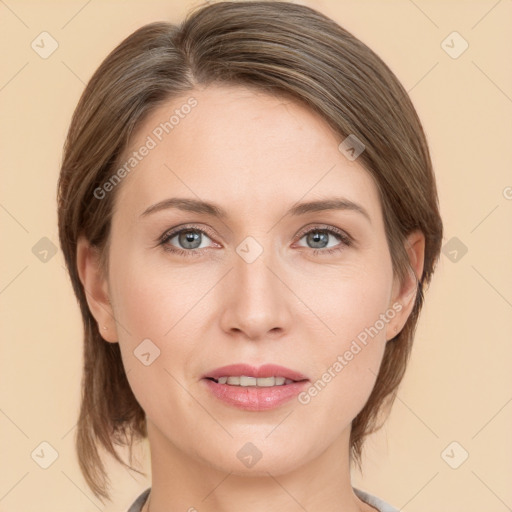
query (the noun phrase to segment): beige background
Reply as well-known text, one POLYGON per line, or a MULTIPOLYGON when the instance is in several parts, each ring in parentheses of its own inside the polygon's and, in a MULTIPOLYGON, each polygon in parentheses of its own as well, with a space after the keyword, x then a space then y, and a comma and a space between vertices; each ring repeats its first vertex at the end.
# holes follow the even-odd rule
MULTIPOLYGON (((384 1, 311 0, 303 2, 328 14, 374 49, 392 68, 411 95, 426 130, 437 175, 445 235, 446 252, 442 257, 421 318, 411 363, 387 426, 368 441, 363 477, 355 473, 354 484, 380 496, 405 512, 449 511, 500 512, 512 509, 512 378, 510 373, 512 318, 512 161, 511 150, 512 121, 511 0, 459 1, 404 0, 384 1), (442 41, 456 30, 470 45, 456 60, 443 50, 442 41), (467 450, 469 458, 456 469, 449 466, 459 464, 467 450), (461 243, 468 249, 462 256, 461 243)), ((113 465, 114 501, 104 508, 87 488, 78 468, 73 441, 78 408, 81 362, 81 319, 59 252, 43 261, 49 241, 58 246, 55 193, 63 142, 73 109, 87 80, 109 51, 127 35, 145 23, 157 20, 179 21, 194 1, 93 1, 45 2, 4 0, 0 2, 0 36, 3 47, 0 74, 1 135, 1 170, 0 216, 3 242, 0 291, 2 321, 0 419, 2 459, 0 491, 0 511, 123 511, 150 482, 113 465), (42 31, 48 31, 60 46, 44 60, 30 46, 42 31), (55 449, 59 457, 45 470, 37 464, 48 460, 50 451, 39 446, 44 440, 55 449)), ((446 44, 458 52, 464 42, 451 35, 446 44)))

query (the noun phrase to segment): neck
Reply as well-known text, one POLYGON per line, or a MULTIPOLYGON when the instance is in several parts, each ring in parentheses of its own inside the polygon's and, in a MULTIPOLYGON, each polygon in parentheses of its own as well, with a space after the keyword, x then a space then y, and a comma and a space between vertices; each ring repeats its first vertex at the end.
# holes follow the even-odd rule
POLYGON ((269 447, 265 448, 261 458, 250 470, 244 470, 239 460, 234 457, 232 466, 224 468, 215 467, 196 453, 186 453, 173 444, 148 420, 148 435, 151 451, 152 490, 142 512, 168 512, 182 510, 190 512, 232 512, 242 510, 246 512, 274 511, 289 512, 300 510, 321 510, 325 512, 358 512, 375 510, 360 501, 353 492, 350 480, 349 453, 349 430, 343 434, 323 452, 311 457, 301 465, 296 465, 292 468, 286 468, 282 461, 265 460, 264 453, 271 451, 269 447))

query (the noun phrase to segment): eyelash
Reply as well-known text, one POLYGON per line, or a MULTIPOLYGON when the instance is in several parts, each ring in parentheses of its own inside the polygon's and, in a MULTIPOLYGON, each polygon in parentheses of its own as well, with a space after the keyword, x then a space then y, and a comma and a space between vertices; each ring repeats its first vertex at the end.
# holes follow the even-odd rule
MULTIPOLYGON (((203 249, 191 249, 185 250, 168 244, 169 240, 170 240, 182 232, 189 231, 195 231, 204 234, 210 238, 214 238, 211 233, 203 229, 198 228, 193 225, 185 226, 179 229, 166 232, 159 240, 159 245, 161 245, 165 251, 183 256, 199 256, 203 249)), ((333 227, 315 226, 300 233, 297 240, 299 240, 309 233, 318 231, 334 235, 342 242, 340 245, 333 248, 325 249, 310 249, 314 255, 321 255, 332 254, 337 252, 343 250, 341 246, 350 247, 354 240, 346 233, 333 227)), ((300 246, 306 248, 308 247, 300 246)))

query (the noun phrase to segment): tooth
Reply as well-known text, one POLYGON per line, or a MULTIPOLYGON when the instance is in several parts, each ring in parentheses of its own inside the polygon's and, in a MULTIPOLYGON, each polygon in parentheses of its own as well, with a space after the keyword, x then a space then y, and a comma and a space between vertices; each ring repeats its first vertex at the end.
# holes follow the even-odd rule
POLYGON ((269 377, 265 378, 258 378, 257 381, 257 386, 260 387, 269 387, 273 386, 277 383, 275 378, 273 377, 269 377))
MULTIPOLYGON (((255 377, 241 376, 240 375, 239 381, 239 385, 242 386, 256 386, 257 384, 257 380, 255 377)), ((228 381, 229 383, 229 378, 228 381)))
POLYGON ((217 378, 217 383, 222 384, 226 384, 235 386, 248 387, 246 386, 266 387, 279 386, 289 384, 291 384, 295 381, 282 377, 274 377, 258 378, 246 376, 225 376, 217 378))

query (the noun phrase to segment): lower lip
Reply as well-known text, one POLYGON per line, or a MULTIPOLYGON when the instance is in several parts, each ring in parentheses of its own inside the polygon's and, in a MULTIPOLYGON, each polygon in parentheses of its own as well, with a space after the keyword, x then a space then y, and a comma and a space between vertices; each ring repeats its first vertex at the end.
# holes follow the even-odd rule
POLYGON ((209 379, 203 379, 210 391, 220 400, 230 405, 240 409, 252 411, 262 411, 277 408, 295 397, 307 386, 309 381, 301 381, 279 386, 265 387, 258 387, 252 386, 244 387, 218 383, 209 379))

